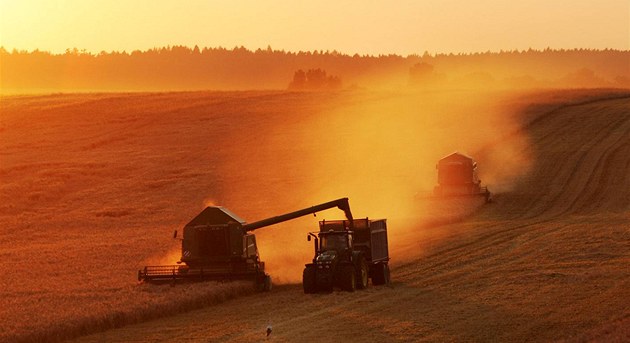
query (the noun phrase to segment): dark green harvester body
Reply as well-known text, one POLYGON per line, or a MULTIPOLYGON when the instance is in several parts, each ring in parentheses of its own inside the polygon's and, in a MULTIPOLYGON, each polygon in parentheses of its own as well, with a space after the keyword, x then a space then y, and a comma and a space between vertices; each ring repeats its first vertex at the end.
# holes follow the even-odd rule
POLYGON ((185 226, 183 231, 182 252, 181 262, 186 263, 189 267, 202 266, 211 264, 228 262, 234 259, 249 258, 257 257, 257 252, 254 254, 250 254, 244 249, 248 244, 248 238, 255 236, 252 234, 247 234, 243 229, 244 221, 223 207, 213 206, 205 209, 185 226))

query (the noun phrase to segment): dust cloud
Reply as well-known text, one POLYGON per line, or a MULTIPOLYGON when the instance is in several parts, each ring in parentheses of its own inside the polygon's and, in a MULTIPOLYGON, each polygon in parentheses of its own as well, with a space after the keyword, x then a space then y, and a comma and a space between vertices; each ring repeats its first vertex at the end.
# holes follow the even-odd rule
POLYGON ((161 241, 160 248, 161 253, 156 254, 146 259, 143 264, 146 265, 176 265, 181 258, 181 241, 178 239, 166 239, 161 241))
POLYGON ((179 246, 171 248, 167 254, 163 256, 158 260, 156 261, 155 265, 175 265, 179 260, 180 262, 181 254, 181 248, 179 244, 177 245, 179 246))
MULTIPOLYGON (((441 92, 395 93, 367 97, 358 95, 353 99, 311 118, 298 128, 292 128, 291 134, 301 138, 294 141, 301 149, 301 154, 284 156, 295 173, 287 173, 277 176, 289 182, 293 178, 303 178, 310 191, 306 194, 295 195, 294 203, 315 204, 345 196, 349 197, 354 217, 387 218, 390 242, 390 256, 399 261, 414 257, 398 254, 410 239, 421 237, 424 226, 471 214, 481 204, 469 202, 452 205, 436 204, 429 199, 437 180, 436 164, 439 159, 455 151, 467 154, 479 161, 479 174, 483 185, 487 185, 493 193, 509 190, 517 178, 527 172, 531 164, 527 137, 518 131, 519 123, 515 108, 511 108, 508 93, 498 93, 445 91, 441 92)), ((261 231, 258 235, 261 254, 276 282, 300 282, 302 267, 313 258, 313 248, 306 238, 306 231, 317 231, 316 219, 305 219, 291 224, 283 224, 261 231)), ((320 213, 319 218, 341 219, 343 212, 320 213)))
POLYGON ((215 206, 219 206, 215 200, 210 198, 208 198, 203 201, 203 208, 201 209, 205 209, 206 207, 215 206))
MULTIPOLYGON (((235 112, 224 119, 231 129, 221 133, 221 138, 205 151, 218 188, 203 191, 200 210, 211 205, 224 206, 244 219, 251 222, 347 196, 355 218, 388 218, 390 255, 395 262, 417 257, 413 249, 404 249, 412 242, 418 242, 415 251, 422 251, 421 241, 427 234, 425 227, 465 217, 473 213, 480 203, 437 203, 429 199, 438 176, 435 167, 439 159, 455 151, 470 155, 479 162, 479 174, 482 181, 494 193, 509 190, 517 178, 527 172, 531 162, 528 139, 519 130, 520 124, 513 92, 450 91, 354 91, 325 93, 290 93, 241 99, 248 102, 245 113, 235 112)), ((255 231, 261 257, 276 283, 300 282, 303 266, 313 258, 313 245, 305 239, 308 231, 318 231, 318 220, 343 219, 343 212, 332 208, 313 217, 305 217, 255 231)), ((168 247, 169 254, 162 260, 172 264, 180 258, 179 248, 168 247)))

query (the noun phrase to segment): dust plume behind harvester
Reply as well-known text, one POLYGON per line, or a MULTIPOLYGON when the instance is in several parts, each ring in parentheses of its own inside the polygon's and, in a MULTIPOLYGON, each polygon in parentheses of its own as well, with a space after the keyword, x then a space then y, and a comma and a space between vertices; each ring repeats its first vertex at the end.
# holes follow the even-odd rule
POLYGON ((481 181, 478 176, 477 167, 477 163, 473 158, 457 152, 444 157, 438 161, 436 167, 438 174, 438 184, 434 189, 434 196, 442 198, 475 196, 484 197, 486 202, 491 202, 491 194, 487 187, 481 185, 481 181))
POLYGON ((177 265, 147 266, 138 271, 138 280, 153 282, 185 280, 253 280, 260 290, 271 290, 271 278, 265 271, 265 263, 261 261, 253 231, 269 226, 336 207, 343 211, 347 220, 354 222, 347 197, 254 222, 249 224, 227 209, 219 206, 208 206, 184 227, 181 251, 181 259, 177 265))

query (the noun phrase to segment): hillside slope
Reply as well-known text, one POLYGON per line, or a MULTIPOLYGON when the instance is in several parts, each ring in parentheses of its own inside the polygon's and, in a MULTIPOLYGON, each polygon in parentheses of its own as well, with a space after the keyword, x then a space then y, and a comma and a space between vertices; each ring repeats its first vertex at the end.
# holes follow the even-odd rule
POLYGON ((1 287, 5 296, 0 299, 0 342, 54 342, 115 328, 126 327, 81 339, 86 341, 207 340, 258 341, 268 322, 274 326, 274 340, 327 340, 337 336, 347 341, 376 340, 486 340, 494 338, 529 340, 620 337, 628 320, 628 235, 628 91, 576 90, 519 94, 495 92, 232 92, 73 94, 0 97, 0 253, 1 287), (219 204, 252 221, 342 196, 349 196, 355 216, 388 217, 394 282, 391 287, 372 288, 363 292, 304 297, 299 286, 302 265, 312 257, 312 245, 305 240, 305 233, 315 228, 319 219, 336 219, 341 214, 334 210, 256 232, 261 254, 278 287, 270 294, 253 294, 249 283, 206 283, 165 287, 136 283, 136 270, 147 264, 174 263, 179 257, 179 245, 171 235, 208 204, 219 204), (478 158, 481 178, 496 192, 496 203, 481 209, 429 202, 423 197, 435 184, 435 160, 456 149, 478 158), (226 302, 194 313, 189 311, 226 302))
POLYGON ((400 248, 399 255, 415 256, 408 261, 395 263, 391 287, 374 287, 362 292, 305 296, 298 285, 277 287, 272 293, 247 296, 213 307, 81 338, 79 342, 201 341, 258 341, 263 339, 266 326, 271 323, 273 330, 270 341, 517 341, 580 340, 623 341, 629 339, 630 307, 630 211, 630 97, 624 96, 556 106, 551 110, 536 111, 521 130, 529 136, 534 163, 529 172, 519 178, 512 190, 498 195, 495 202, 463 222, 437 227, 418 226, 416 231, 404 235, 410 242, 400 248))

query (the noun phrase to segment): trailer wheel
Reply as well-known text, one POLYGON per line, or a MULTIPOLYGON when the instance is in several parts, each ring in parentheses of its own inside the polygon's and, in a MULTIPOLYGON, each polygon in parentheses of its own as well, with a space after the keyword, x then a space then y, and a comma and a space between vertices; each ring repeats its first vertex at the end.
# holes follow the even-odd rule
POLYGON ((265 275, 263 285, 263 291, 267 292, 271 291, 272 287, 272 281, 271 276, 267 275, 265 275))
POLYGON ((340 285, 342 289, 349 292, 353 292, 356 290, 357 284, 355 276, 355 270, 352 265, 342 266, 340 277, 340 285))
POLYGON ((372 283, 375 285, 379 285, 388 284, 390 279, 389 274, 389 269, 387 264, 383 263, 379 263, 374 266, 374 273, 372 279, 372 283))
POLYGON ((384 264, 384 268, 383 266, 384 272, 384 277, 385 283, 387 286, 390 282, 390 270, 388 266, 388 264, 384 264))
POLYGON ((357 288, 360 289, 364 289, 368 287, 368 282, 369 272, 367 264, 364 258, 362 257, 361 257, 358 264, 357 277, 357 288))
POLYGON ((316 293, 317 291, 316 272, 315 268, 310 267, 306 267, 303 272, 303 289, 305 294, 309 294, 316 293))

